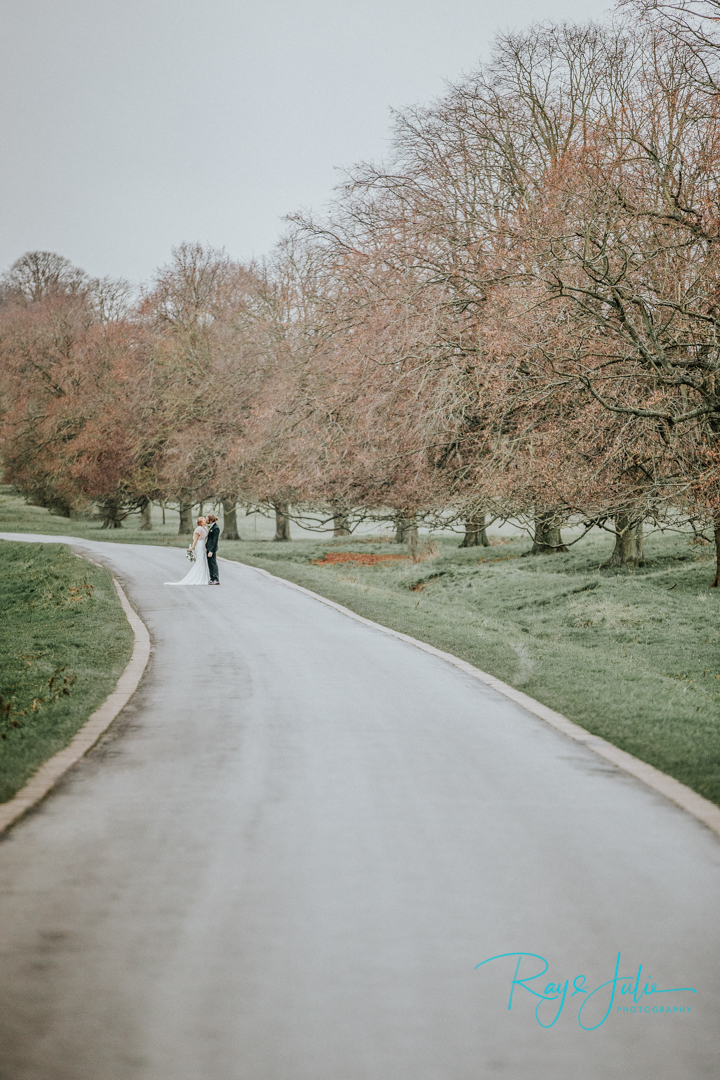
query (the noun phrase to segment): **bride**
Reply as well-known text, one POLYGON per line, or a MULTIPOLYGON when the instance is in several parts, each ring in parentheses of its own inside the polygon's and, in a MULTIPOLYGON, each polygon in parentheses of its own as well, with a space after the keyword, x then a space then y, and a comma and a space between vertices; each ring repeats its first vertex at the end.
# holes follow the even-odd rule
POLYGON ((188 550, 194 552, 196 557, 188 574, 179 582, 167 582, 164 584, 179 585, 207 585, 211 582, 205 543, 208 532, 206 525, 206 519, 202 517, 197 517, 197 526, 194 532, 192 544, 188 550))

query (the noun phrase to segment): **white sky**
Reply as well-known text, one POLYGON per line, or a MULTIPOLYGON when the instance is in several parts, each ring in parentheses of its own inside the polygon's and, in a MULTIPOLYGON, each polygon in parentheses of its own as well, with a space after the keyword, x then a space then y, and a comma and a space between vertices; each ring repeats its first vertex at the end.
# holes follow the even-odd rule
POLYGON ((496 30, 525 26, 534 20, 599 18, 607 4, 577 0, 245 0, 0 0, 3 33, 0 42, 0 270, 32 248, 59 252, 93 275, 125 276, 135 283, 148 278, 181 240, 209 242, 241 260, 269 251, 282 229, 282 216, 299 208, 322 208, 338 178, 337 168, 385 153, 390 108, 427 101, 443 92, 444 79, 454 79, 484 58, 496 30))

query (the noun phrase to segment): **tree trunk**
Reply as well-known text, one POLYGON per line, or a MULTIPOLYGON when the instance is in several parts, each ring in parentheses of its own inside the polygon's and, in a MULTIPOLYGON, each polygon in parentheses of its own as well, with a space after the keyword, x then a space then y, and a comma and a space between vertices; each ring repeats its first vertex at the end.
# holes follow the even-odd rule
POLYGON ((615 546, 610 559, 602 565, 606 567, 623 566, 641 566, 643 561, 643 523, 642 518, 633 517, 628 514, 619 514, 614 518, 615 530, 615 546))
POLYGON ((141 516, 140 531, 148 531, 152 530, 152 521, 151 517, 152 507, 150 500, 146 500, 141 509, 141 516))
POLYGON ((166 523, 166 505, 164 500, 161 504, 162 512, 162 521, 163 527, 166 523))
POLYGON ((279 502, 273 504, 275 510, 276 520, 276 532, 273 541, 291 541, 290 526, 290 520, 288 515, 289 505, 285 502, 279 502))
POLYGON ((53 492, 48 493, 40 491, 32 493, 30 505, 39 506, 47 509, 52 515, 70 518, 72 514, 72 506, 53 492))
POLYGON ((179 503, 179 509, 180 517, 178 535, 184 536, 193 534, 192 513, 193 504, 179 503))
POLYGON ((339 510, 333 514, 334 531, 333 536, 338 537, 347 536, 351 535, 351 530, 349 526, 349 514, 345 511, 339 510))
POLYGON ((48 505, 48 509, 51 514, 55 516, 60 516, 70 518, 72 515, 71 507, 67 503, 55 501, 48 505))
POLYGON ((490 546, 486 531, 486 521, 485 514, 476 514, 465 523, 465 534, 462 542, 459 548, 467 548, 477 546, 490 546))
POLYGON ((234 499, 222 499, 223 515, 223 530, 220 538, 223 540, 240 540, 237 523, 237 516, 236 503, 234 499))
POLYGON ((419 542, 418 528, 416 519, 416 515, 407 511, 400 511, 396 518, 396 535, 395 539, 397 543, 409 544, 411 546, 416 546, 419 542))
POLYGON ((120 515, 121 506, 116 502, 108 500, 99 504, 99 508, 102 519, 102 529, 117 529, 123 527, 120 515))
POLYGON ((568 550, 562 542, 560 525, 556 522, 555 515, 551 512, 538 512, 535 518, 535 530, 532 551, 525 553, 530 555, 562 553, 568 550))
POLYGON ((720 518, 715 521, 714 533, 716 548, 716 574, 711 586, 712 587, 720 587, 720 518))

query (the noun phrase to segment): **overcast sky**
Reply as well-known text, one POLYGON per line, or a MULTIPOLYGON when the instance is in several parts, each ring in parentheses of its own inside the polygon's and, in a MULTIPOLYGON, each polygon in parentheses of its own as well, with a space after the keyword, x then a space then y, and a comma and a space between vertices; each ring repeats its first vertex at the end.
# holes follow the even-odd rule
POLYGON ((125 276, 135 283, 148 278, 181 240, 208 242, 243 260, 269 251, 283 227, 282 216, 299 208, 322 208, 339 177, 336 168, 384 155, 391 108, 429 100, 443 92, 444 80, 456 78, 486 56, 496 30, 526 26, 534 20, 597 18, 608 5, 587 0, 171 0, 0 0, 3 31, 0 43, 0 208, 0 270, 29 249, 57 251, 93 275, 125 276))

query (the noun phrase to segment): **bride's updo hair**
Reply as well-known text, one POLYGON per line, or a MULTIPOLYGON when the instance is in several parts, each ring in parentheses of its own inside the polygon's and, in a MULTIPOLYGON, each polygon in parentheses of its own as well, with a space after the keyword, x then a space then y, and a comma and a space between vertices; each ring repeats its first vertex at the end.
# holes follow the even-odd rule
POLYGON ((196 518, 196 523, 198 526, 202 526, 204 522, 204 518, 200 517, 196 518))

